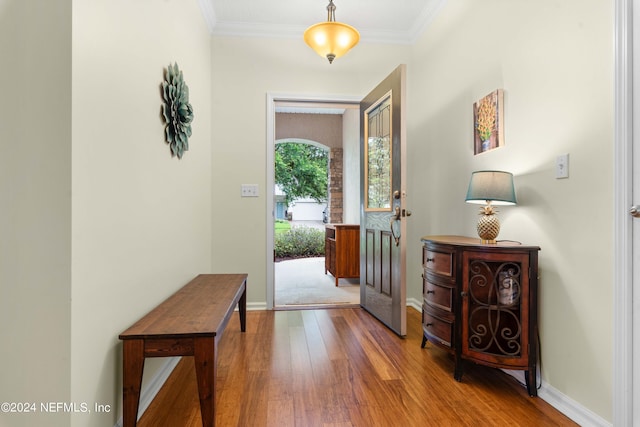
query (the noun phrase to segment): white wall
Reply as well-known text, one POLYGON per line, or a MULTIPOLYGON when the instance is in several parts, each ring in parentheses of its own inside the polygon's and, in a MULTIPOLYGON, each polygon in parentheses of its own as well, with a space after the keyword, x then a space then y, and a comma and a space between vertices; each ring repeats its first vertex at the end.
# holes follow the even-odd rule
MULTIPOLYGON (((73 417, 73 426, 113 426, 121 413, 121 345, 118 334, 196 275, 211 271, 211 86, 210 37, 196 1, 170 0, 159 2, 152 0, 93 0, 73 2, 73 166, 72 287, 71 400, 114 405, 114 412, 106 415, 93 413, 73 417), (161 116, 162 99, 160 89, 166 66, 177 61, 190 91, 190 101, 194 109, 193 134, 189 141, 190 148, 180 160, 171 156, 169 147, 164 141, 164 125, 161 116)), ((146 362, 145 385, 165 360, 151 359, 146 362)))
POLYGON ((225 203, 225 209, 214 209, 212 218, 213 240, 212 268, 218 272, 248 272, 248 305, 266 306, 266 262, 271 260, 266 253, 266 190, 266 102, 267 94, 333 95, 347 97, 364 95, 399 64, 408 61, 410 46, 360 44, 357 48, 330 64, 309 49, 302 39, 259 39, 240 37, 213 37, 212 48, 213 109, 211 118, 213 128, 212 164, 214 203, 225 203), (259 183, 261 197, 256 198, 240 198, 241 183, 259 183))
POLYGON ((359 134, 360 128, 359 113, 359 109, 347 109, 343 116, 343 216, 343 222, 349 224, 360 224, 360 138, 359 134))
MULTIPOLYGON (((514 172, 519 205, 500 209, 502 228, 499 238, 540 245, 540 292, 539 310, 543 381, 608 421, 612 419, 612 367, 613 142, 613 3, 599 0, 543 1, 462 0, 447 3, 433 26, 415 47, 415 56, 408 68, 408 127, 409 191, 413 215, 408 222, 409 235, 418 236, 429 234, 475 234, 477 207, 463 203, 471 171, 483 169, 500 169, 514 172), (472 103, 499 87, 505 90, 505 147, 477 156, 473 154, 472 103), (570 153, 570 179, 558 180, 553 176, 556 155, 570 153)), ((420 273, 419 243, 416 238, 408 258, 408 275, 420 273)), ((420 298, 420 289, 413 285, 410 295, 420 298)))
MULTIPOLYGON (((0 146, 2 150, 0 163, 0 402, 29 402, 70 401, 70 381, 71 173, 71 1, 28 0, 0 1, 0 56, 3 70, 0 74, 0 146)), ((14 427, 43 425, 64 427, 69 425, 69 414, 48 415, 39 413, 15 414, 0 413, 0 425, 14 427)))

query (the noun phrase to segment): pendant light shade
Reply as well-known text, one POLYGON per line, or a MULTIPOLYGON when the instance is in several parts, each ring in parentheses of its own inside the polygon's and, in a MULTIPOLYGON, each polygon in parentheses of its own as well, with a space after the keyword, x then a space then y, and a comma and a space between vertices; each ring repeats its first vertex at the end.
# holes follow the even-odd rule
POLYGON ((328 17, 327 22, 322 22, 311 26, 304 32, 304 41, 321 56, 327 58, 331 64, 334 59, 340 57, 345 54, 358 43, 360 37, 358 31, 350 25, 335 21, 335 6, 331 0, 327 7, 328 17))

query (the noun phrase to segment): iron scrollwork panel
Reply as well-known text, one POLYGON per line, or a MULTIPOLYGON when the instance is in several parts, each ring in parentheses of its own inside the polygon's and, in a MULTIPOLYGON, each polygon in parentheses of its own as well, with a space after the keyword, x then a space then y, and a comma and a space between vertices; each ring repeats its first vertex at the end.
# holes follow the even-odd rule
POLYGON ((522 276, 522 269, 520 263, 508 262, 500 263, 481 260, 472 260, 469 266, 468 299, 468 344, 469 350, 502 356, 517 357, 521 356, 522 352, 521 284, 522 276))

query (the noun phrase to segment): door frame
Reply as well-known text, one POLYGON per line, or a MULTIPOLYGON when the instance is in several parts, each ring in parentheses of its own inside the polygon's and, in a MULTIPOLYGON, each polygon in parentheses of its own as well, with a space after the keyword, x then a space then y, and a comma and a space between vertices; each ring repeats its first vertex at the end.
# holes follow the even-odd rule
POLYGON ((273 259, 274 247, 274 230, 270 225, 274 220, 275 215, 274 194, 275 182, 274 153, 276 137, 275 132, 276 103, 281 102, 294 102, 305 103, 312 107, 315 104, 358 104, 363 96, 354 96, 344 95, 340 96, 316 95, 306 95, 268 92, 266 95, 266 187, 265 191, 266 201, 265 215, 266 219, 266 302, 268 310, 273 310, 275 303, 275 271, 273 259))
POLYGON ((633 411, 634 393, 637 394, 638 381, 633 378, 640 369, 640 361, 634 360, 633 305, 633 255, 632 246, 633 236, 632 219, 628 211, 633 202, 633 115, 633 98, 630 94, 633 87, 633 32, 632 5, 635 0, 615 0, 615 23, 614 27, 615 49, 615 76, 614 173, 614 263, 613 282, 614 286, 613 327, 614 331, 613 364, 613 425, 636 425, 640 420, 640 416, 633 411), (633 377, 628 372, 634 372, 633 377))

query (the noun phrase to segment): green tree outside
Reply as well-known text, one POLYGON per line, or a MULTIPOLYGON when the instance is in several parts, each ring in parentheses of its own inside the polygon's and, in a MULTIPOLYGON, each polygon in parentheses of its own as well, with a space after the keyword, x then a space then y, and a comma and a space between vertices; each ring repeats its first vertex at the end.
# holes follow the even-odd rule
POLYGON ((283 191, 287 204, 291 204, 294 200, 301 198, 311 198, 319 203, 326 202, 328 194, 328 152, 318 147, 306 144, 287 142, 276 144, 275 151, 275 182, 283 191))

